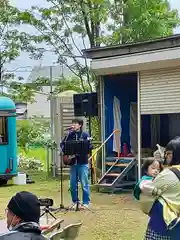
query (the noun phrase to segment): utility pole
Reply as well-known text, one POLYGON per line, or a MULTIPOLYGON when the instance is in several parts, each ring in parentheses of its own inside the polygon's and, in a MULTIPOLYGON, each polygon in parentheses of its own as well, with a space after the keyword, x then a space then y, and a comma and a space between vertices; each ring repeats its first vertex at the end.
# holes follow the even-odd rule
POLYGON ((1 87, 0 91, 2 95, 3 91, 3 82, 2 84, 3 78, 3 73, 2 75, 3 71, 3 67, 2 60, 2 56, 1 47, 0 49, 0 89, 1 87))
MULTIPOLYGON (((54 140, 54 118, 53 103, 53 74, 52 72, 53 68, 54 67, 50 66, 50 77, 49 75, 50 79, 50 122, 51 136, 51 140, 54 140)), ((56 177, 56 164, 54 150, 55 149, 51 148, 51 159, 53 166, 53 177, 56 177)))

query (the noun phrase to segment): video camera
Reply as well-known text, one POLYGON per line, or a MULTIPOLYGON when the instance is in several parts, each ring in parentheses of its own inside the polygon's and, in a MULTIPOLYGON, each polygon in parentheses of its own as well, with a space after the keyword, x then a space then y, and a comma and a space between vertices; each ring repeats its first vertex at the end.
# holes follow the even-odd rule
POLYGON ((40 203, 40 206, 43 207, 47 207, 48 208, 53 206, 53 199, 47 198, 42 198, 38 199, 40 203))

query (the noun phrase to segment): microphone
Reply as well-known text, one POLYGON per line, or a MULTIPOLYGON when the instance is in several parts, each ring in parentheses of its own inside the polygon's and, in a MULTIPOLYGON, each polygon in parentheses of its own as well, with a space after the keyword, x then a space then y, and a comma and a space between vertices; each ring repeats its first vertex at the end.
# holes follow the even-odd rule
POLYGON ((69 127, 65 129, 65 131, 69 130, 69 131, 74 129, 72 128, 74 127, 69 127))
POLYGON ((92 137, 88 137, 87 139, 88 141, 92 141, 94 139, 92 137))

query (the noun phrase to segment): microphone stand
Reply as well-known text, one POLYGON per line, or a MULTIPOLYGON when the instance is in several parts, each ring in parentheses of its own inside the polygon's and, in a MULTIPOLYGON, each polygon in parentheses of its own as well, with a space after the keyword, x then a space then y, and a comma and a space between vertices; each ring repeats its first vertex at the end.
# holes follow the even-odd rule
MULTIPOLYGON (((59 208, 56 209, 56 214, 60 212, 61 211, 66 210, 67 212, 69 208, 64 206, 63 200, 64 202, 63 189, 63 151, 61 145, 60 147, 60 203, 59 208)), ((67 141, 68 137, 69 137, 70 131, 69 131, 67 135, 64 139, 63 141, 67 141)))

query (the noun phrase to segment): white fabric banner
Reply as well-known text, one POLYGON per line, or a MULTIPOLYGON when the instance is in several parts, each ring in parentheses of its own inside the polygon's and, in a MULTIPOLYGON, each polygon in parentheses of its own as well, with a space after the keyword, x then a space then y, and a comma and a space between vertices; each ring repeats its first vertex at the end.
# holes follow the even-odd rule
POLYGON ((156 144, 159 144, 160 142, 160 115, 151 115, 151 147, 152 149, 156 149, 156 144))
POLYGON ((131 103, 130 106, 130 141, 131 151, 133 154, 137 153, 138 147, 137 140, 138 142, 137 133, 137 103, 131 103))
POLYGON ((116 152, 120 152, 121 148, 121 119, 122 117, 120 107, 120 103, 119 99, 115 96, 114 95, 113 108, 113 114, 114 122, 114 126, 113 130, 114 130, 118 129, 120 132, 113 135, 113 151, 116 152))

